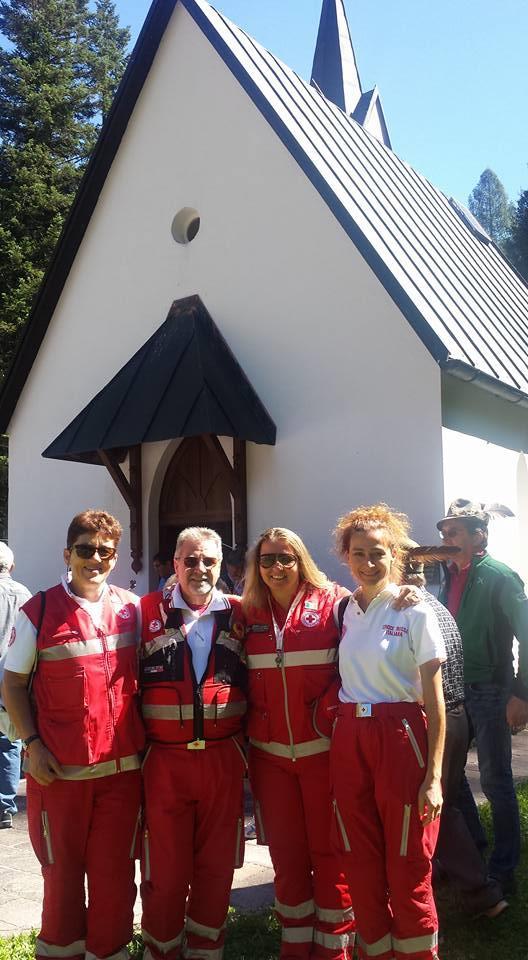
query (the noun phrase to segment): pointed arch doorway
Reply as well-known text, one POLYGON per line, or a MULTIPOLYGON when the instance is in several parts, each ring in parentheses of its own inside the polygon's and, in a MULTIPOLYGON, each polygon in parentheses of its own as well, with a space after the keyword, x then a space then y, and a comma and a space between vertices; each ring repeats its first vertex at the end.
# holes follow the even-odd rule
POLYGON ((246 546, 247 535, 246 510, 245 445, 243 441, 233 440, 233 466, 216 436, 203 435, 183 439, 170 461, 164 479, 159 502, 159 547, 161 551, 173 552, 177 537, 181 530, 189 526, 206 526, 215 530, 220 536, 224 544, 246 546))

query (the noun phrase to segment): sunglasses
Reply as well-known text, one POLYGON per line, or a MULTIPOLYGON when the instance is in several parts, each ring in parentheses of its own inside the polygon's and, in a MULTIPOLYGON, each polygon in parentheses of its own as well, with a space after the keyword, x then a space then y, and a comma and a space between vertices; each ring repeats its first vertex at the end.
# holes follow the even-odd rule
POLYGON ((461 533, 461 530, 458 528, 445 528, 439 531, 440 537, 443 541, 446 537, 447 538, 453 539, 461 533))
POLYGON ((267 554, 260 555, 259 560, 259 565, 267 569, 272 567, 278 562, 282 567, 287 568, 292 567, 297 561, 297 557, 291 554, 285 553, 269 553, 267 554))
POLYGON ((194 556, 182 557, 184 558, 175 557, 176 561, 181 559, 186 569, 195 569, 201 562, 208 570, 214 566, 219 562, 219 558, 211 557, 205 557, 199 558, 194 556))
POLYGON ((116 548, 100 545, 84 544, 75 544, 68 549, 71 551, 75 551, 78 557, 82 559, 92 559, 97 553, 100 560, 109 560, 114 558, 116 554, 116 548))

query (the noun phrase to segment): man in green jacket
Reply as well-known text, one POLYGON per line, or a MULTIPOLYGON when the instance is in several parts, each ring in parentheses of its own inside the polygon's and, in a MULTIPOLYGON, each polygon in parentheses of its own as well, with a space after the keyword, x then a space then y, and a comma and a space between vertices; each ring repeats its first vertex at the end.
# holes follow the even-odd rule
MULTIPOLYGON (((494 830, 494 847, 489 860, 489 873, 499 881, 505 892, 511 892, 514 886, 514 872, 518 864, 520 851, 519 811, 513 785, 511 765, 511 733, 522 729, 528 721, 528 603, 522 580, 511 568, 489 556, 487 549, 489 515, 477 504, 459 498, 450 505, 446 516, 436 523, 445 544, 459 547, 460 551, 447 569, 445 585, 440 599, 455 618, 462 638, 464 659, 465 703, 476 741, 482 788, 491 805, 494 830), (513 636, 519 641, 519 667, 515 677, 513 663, 513 636)), ((486 843, 474 801, 467 784, 461 804, 479 847, 484 848, 486 843)))

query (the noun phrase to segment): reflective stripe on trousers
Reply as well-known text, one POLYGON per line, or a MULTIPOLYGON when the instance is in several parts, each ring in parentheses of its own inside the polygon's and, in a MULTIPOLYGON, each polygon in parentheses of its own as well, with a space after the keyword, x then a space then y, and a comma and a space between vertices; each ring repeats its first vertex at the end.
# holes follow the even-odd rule
POLYGON ((35 953, 36 957, 56 958, 69 958, 74 957, 80 954, 85 955, 85 940, 79 940, 64 946, 60 946, 55 944, 51 944, 37 938, 35 944, 35 953))

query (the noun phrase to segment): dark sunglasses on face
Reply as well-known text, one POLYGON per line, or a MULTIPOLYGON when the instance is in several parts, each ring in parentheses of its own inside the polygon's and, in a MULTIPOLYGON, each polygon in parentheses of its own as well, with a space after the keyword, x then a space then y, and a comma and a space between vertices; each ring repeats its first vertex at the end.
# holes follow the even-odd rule
POLYGON ((195 569, 201 562, 208 569, 212 567, 219 562, 218 558, 210 557, 204 557, 200 558, 193 556, 183 557, 183 558, 178 557, 174 558, 177 560, 181 559, 184 565, 188 569, 195 569))
POLYGON ((97 553, 100 560, 109 560, 114 558, 116 554, 116 548, 100 545, 82 544, 75 544, 69 548, 71 551, 75 551, 80 559, 92 559, 97 553))
POLYGON ((297 557, 287 553, 270 553, 266 554, 260 555, 259 560, 259 564, 266 569, 273 567, 277 563, 286 568, 291 567, 297 562, 297 557))
POLYGON ((457 528, 445 528, 440 531, 440 537, 442 540, 447 538, 452 539, 456 537, 461 531, 457 528))

